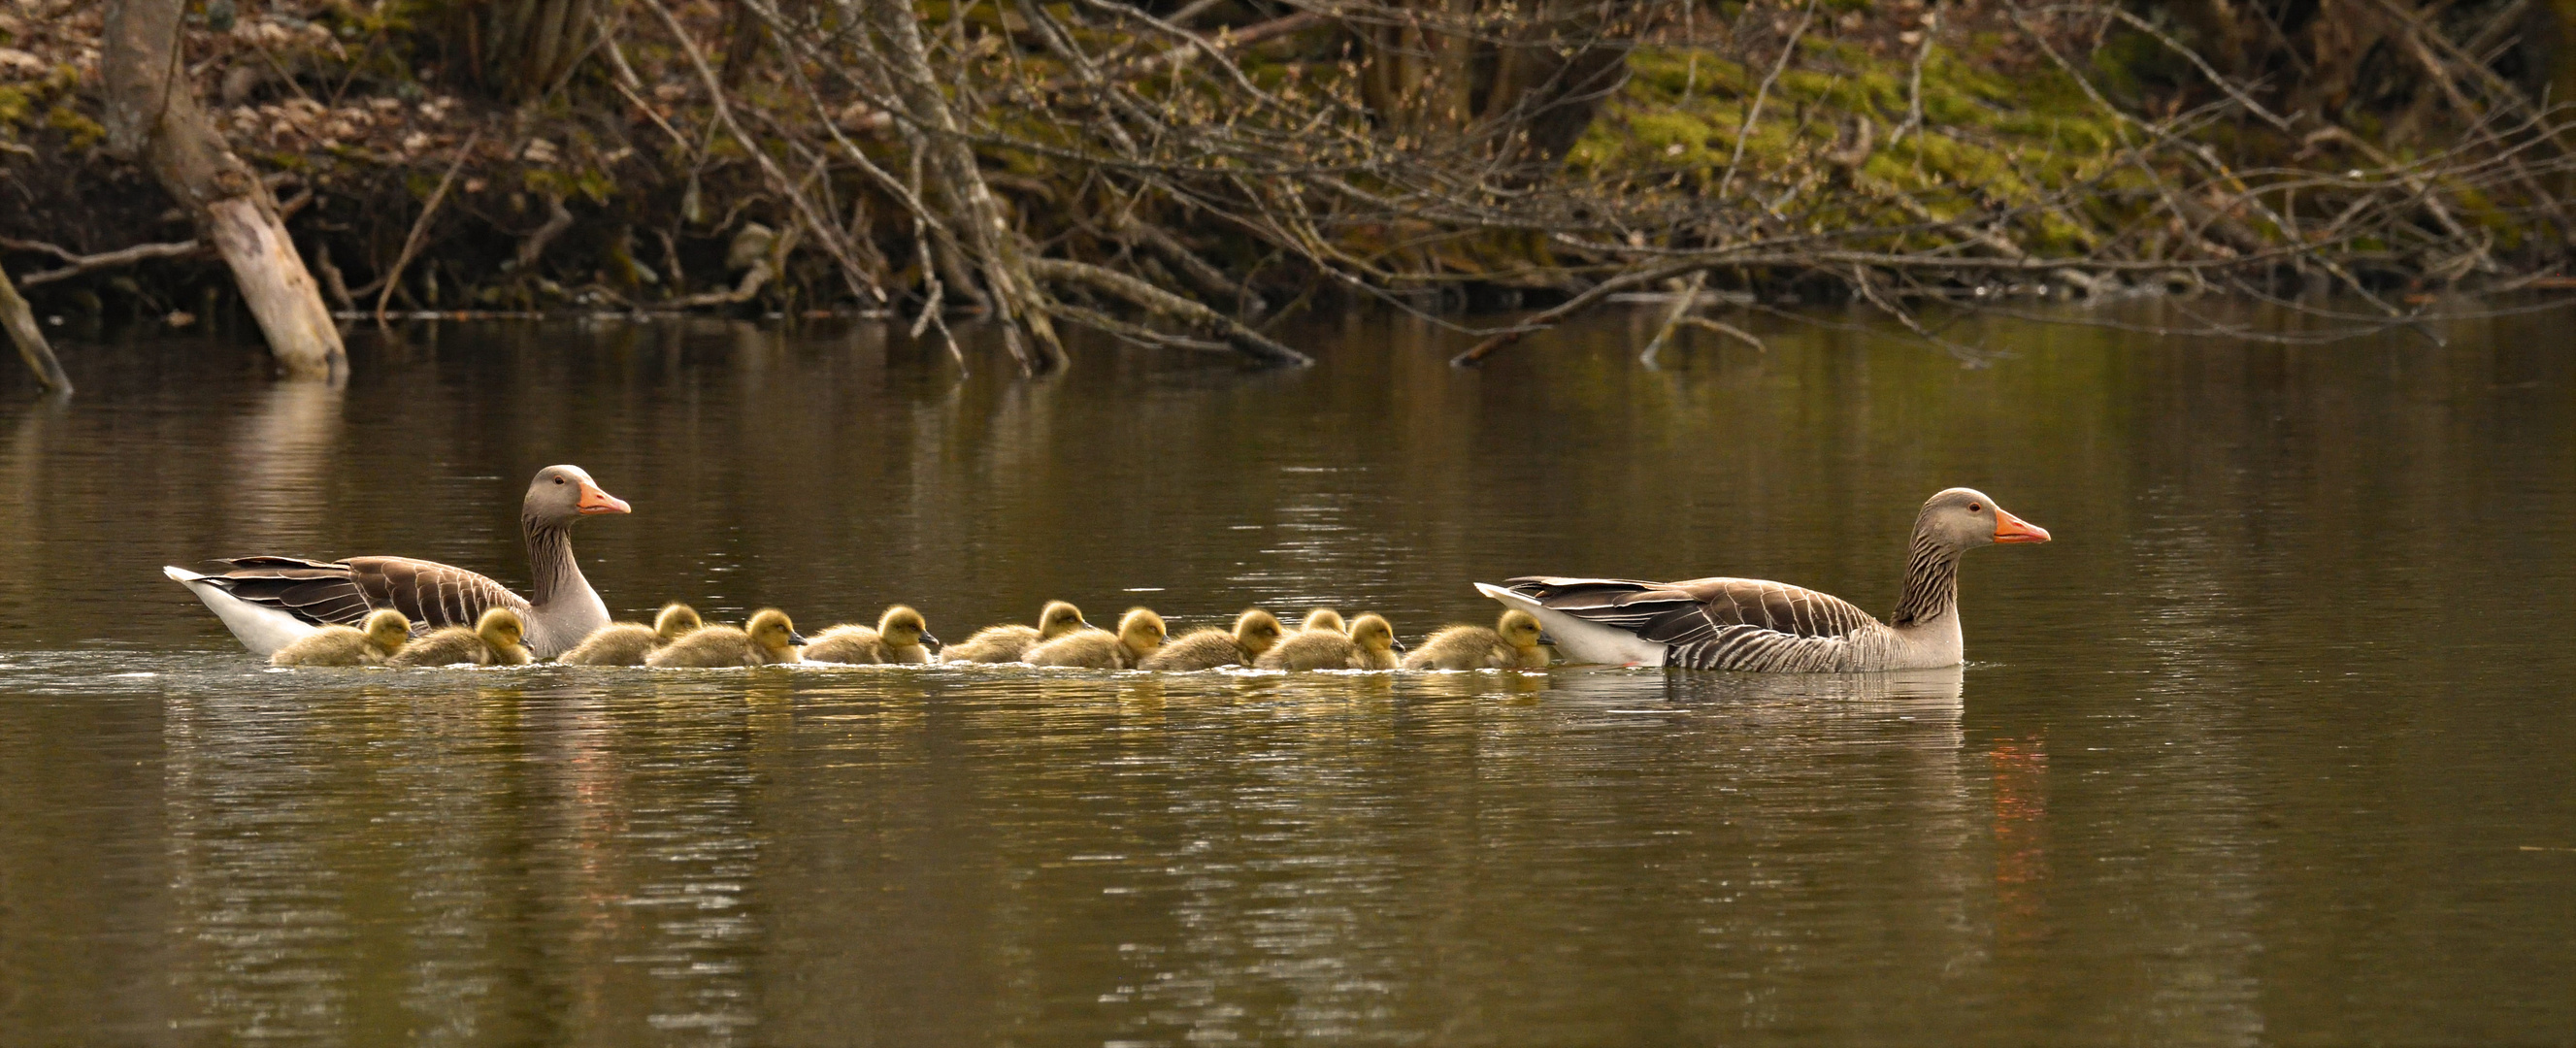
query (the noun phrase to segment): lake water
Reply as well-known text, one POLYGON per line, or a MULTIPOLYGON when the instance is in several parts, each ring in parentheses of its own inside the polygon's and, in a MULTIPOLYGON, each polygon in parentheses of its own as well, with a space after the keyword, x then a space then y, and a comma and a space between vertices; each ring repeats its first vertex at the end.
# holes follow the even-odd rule
POLYGON ((1650 371, 1631 358, 1648 318, 1608 317, 1509 349, 1478 372, 1444 366, 1463 340, 1418 322, 1372 317, 1289 332, 1323 362, 1302 372, 1088 342, 1070 375, 1019 381, 979 342, 976 374, 871 325, 448 325, 357 337, 346 391, 272 386, 255 348, 182 340, 67 345, 77 400, 31 402, 23 373, 0 383, 0 1044, 1194 1045, 1286 1041, 1422 1045, 2570 1043, 2576 1034, 2576 362, 2559 313, 2296 348, 2199 343, 1996 321, 1980 335, 2011 354, 1984 369, 1853 332, 1775 327, 1769 353, 1705 342, 1650 371), (1964 568, 1965 670, 1892 676, 1779 678, 1593 669, 1436 675, 1124 675, 996 669, 268 671, 158 568, 251 552, 423 555, 525 583, 515 510, 531 472, 578 462, 636 510, 575 529, 587 573, 622 617, 682 598, 719 619, 778 604, 808 630, 911 602, 949 640, 1066 597, 1101 619, 1150 603, 1181 628, 1222 623, 1243 606, 1383 611, 1406 637, 1494 614, 1467 584, 1534 572, 1780 578, 1889 611, 1913 508, 1939 487, 1979 486, 2057 541, 1973 552, 1964 568))

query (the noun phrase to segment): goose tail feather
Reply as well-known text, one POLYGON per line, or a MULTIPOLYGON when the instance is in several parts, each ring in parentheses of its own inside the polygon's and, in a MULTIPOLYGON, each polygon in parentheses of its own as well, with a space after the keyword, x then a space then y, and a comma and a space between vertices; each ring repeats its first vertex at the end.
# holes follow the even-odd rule
POLYGON ((316 632, 318 627, 281 610, 241 600, 230 593, 220 579, 174 566, 165 566, 164 575, 184 586, 224 623, 228 630, 252 653, 267 656, 303 637, 316 632))

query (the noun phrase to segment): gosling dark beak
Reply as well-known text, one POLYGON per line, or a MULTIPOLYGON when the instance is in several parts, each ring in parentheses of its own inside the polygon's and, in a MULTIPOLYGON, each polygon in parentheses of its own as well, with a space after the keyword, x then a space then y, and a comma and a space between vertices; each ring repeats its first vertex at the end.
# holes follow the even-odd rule
POLYGON ((1401 653, 1409 651, 1407 645, 1399 639, 1392 641, 1391 647, 1393 651, 1401 653))
POLYGON ((807 645, 811 642, 803 635, 795 631, 791 630, 789 637, 792 646, 802 647, 807 645))
POLYGON ((935 654, 941 652, 944 648, 944 644, 936 636, 925 631, 921 636, 921 641, 927 650, 935 654))
POLYGON ((1556 646, 1556 641, 1551 635, 1543 631, 1538 638, 1538 644, 1542 646, 1556 646))

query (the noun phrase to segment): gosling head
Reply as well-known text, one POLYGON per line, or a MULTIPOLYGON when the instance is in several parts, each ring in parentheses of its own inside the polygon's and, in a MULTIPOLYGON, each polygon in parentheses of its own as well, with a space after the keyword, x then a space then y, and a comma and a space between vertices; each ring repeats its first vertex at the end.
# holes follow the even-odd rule
POLYGON ((508 650, 519 646, 524 638, 525 624, 518 612, 505 606, 487 609, 479 618, 476 627, 477 636, 488 646, 496 650, 508 650))
POLYGON ((777 608, 766 608, 758 611, 746 622, 745 631, 753 641, 776 657, 806 644, 808 640, 796 632, 787 614, 777 608))
POLYGON ((1066 634, 1090 627, 1079 608, 1069 602, 1059 601, 1049 601, 1043 608, 1038 626, 1041 640, 1051 640, 1066 634))
POLYGON ((367 646, 382 654, 389 656, 399 650, 409 639, 410 622, 401 612, 390 608, 373 611, 364 621, 362 629, 367 646))
POLYGON ((1372 613, 1362 615, 1351 622, 1350 637, 1353 643, 1364 650, 1376 653, 1387 653, 1402 647, 1397 642, 1391 624, 1381 616, 1372 613))
POLYGON ((1166 637, 1166 626, 1158 614, 1147 608, 1138 607, 1128 610, 1120 620, 1119 636, 1121 644, 1139 655, 1155 651, 1160 647, 1166 637))
POLYGON ((659 611, 654 622, 654 631, 661 641, 670 642, 703 626, 701 618, 688 604, 674 601, 667 604, 659 611))
POLYGON ((1273 615, 1263 610, 1256 608, 1244 611, 1234 623, 1233 636, 1238 647, 1249 655, 1257 656, 1271 649, 1282 639, 1284 627, 1273 615))
POLYGON ((1347 634, 1349 628, 1337 611, 1329 608, 1316 608, 1309 612, 1301 622, 1301 630, 1319 630, 1347 634))
POLYGON ((1496 631, 1507 645, 1524 651, 1538 647, 1543 643, 1543 631, 1541 625, 1535 617, 1525 610, 1512 609, 1504 612, 1498 621, 1496 631))
POLYGON ((894 605, 883 611, 878 628, 880 636, 886 644, 896 647, 926 646, 935 652, 940 646, 940 641, 928 632, 925 618, 914 609, 903 605, 894 605))
POLYGON ((2043 543, 2051 540, 2048 531, 2016 518, 1978 490, 1953 487, 1935 494, 1922 506, 1915 529, 1918 542, 1927 539, 1948 550, 1959 551, 1994 543, 2043 543))

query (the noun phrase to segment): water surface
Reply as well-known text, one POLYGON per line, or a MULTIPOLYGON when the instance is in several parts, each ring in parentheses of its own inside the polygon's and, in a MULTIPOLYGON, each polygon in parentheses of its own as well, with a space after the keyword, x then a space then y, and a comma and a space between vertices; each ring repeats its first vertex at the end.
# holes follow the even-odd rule
POLYGON ((1299 373, 1093 344, 1071 375, 1028 383, 862 325, 449 325, 360 338, 345 392, 271 385, 254 350, 216 341, 70 346, 75 401, 0 400, 0 1043, 1169 1044, 2181 1043, 2567 1043, 2576 1040, 2576 653, 2576 369, 2557 318, 2492 321, 2328 346, 2249 348, 2000 323, 1982 334, 2013 354, 1984 369, 1841 331, 1773 331, 1770 353, 1706 344, 1641 369, 1637 320, 1612 318, 1512 348, 1481 372, 1446 368, 1458 341, 1416 322, 1368 318, 1291 333, 1325 360, 1299 373), (621 616, 683 598, 720 619, 774 603, 811 629, 910 602, 950 639, 1063 596, 1102 618, 1146 602, 1183 627, 1220 624, 1243 606, 1383 611, 1406 636, 1494 613, 1466 584, 1530 572, 1777 577, 1889 609, 1913 507, 1941 486, 1980 486, 2058 541, 1971 554, 1962 576, 1970 665, 1955 673, 1793 679, 1592 669, 1439 675, 1124 675, 1016 670, 270 672, 157 569, 246 552, 430 556, 524 583, 514 505, 533 470, 579 462, 637 511, 576 529, 587 572, 621 616))

